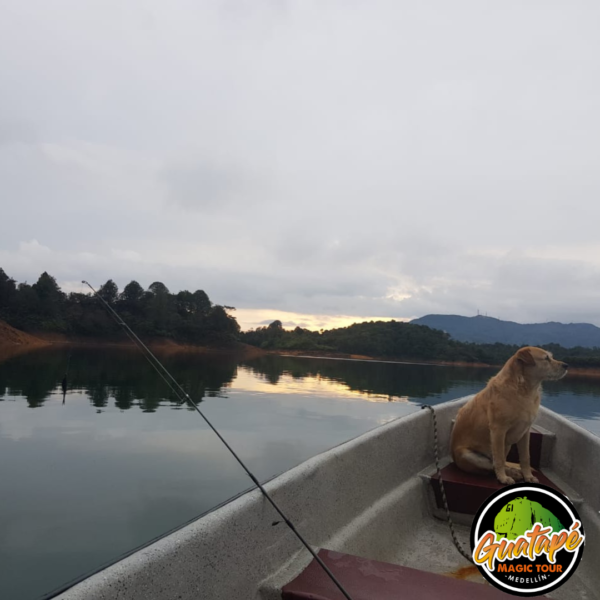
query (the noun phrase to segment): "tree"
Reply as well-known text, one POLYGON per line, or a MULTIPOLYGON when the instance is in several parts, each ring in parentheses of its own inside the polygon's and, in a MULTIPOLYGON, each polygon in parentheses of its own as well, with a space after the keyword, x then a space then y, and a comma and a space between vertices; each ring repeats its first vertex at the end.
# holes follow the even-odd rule
POLYGON ((63 298, 64 295, 60 289, 54 277, 50 276, 47 272, 43 272, 40 276, 37 281, 32 287, 41 302, 55 301, 63 298))
POLYGON ((269 331, 279 333, 283 331, 283 326, 281 321, 280 320, 276 320, 271 323, 270 323, 268 327, 269 331))
POLYGON ((128 284, 126 285, 119 297, 119 300, 124 303, 130 307, 132 307, 137 304, 143 299, 144 291, 142 287, 137 281, 133 280, 128 284))
POLYGON ((46 319, 59 319, 64 308, 65 296, 58 285, 55 278, 51 276, 46 272, 43 272, 34 285, 30 287, 37 297, 39 302, 38 311, 41 316, 46 319))
MULTIPOLYGON (((213 341, 220 343, 236 339, 240 329, 236 319, 226 313, 233 307, 213 306, 207 294, 201 290, 191 293, 188 289, 172 295, 164 283, 156 281, 150 285, 146 292, 135 279, 126 285, 121 295, 115 282, 110 278, 97 292, 108 304, 114 304, 130 326, 142 335, 168 337, 177 340, 201 344, 213 341)), ((67 296, 61 291, 55 278, 44 272, 33 286, 23 283, 18 285, 0 268, 0 317, 15 327, 31 331, 59 331, 73 335, 113 338, 120 333, 120 329, 95 296, 72 292, 67 296), (14 296, 9 308, 7 298, 14 296)))
POLYGON ((219 342, 230 342, 237 338, 240 328, 235 318, 227 314, 226 310, 221 305, 214 305, 211 309, 206 318, 206 330, 210 341, 219 342))
POLYGON ((109 279, 105 284, 101 286, 98 292, 99 296, 105 300, 109 304, 115 304, 119 296, 118 287, 112 279, 109 279))
POLYGON ((10 306, 14 299, 16 294, 16 285, 15 280, 9 277, 1 267, 0 270, 0 317, 6 318, 10 310, 10 306))
POLYGON ((149 287, 149 291, 152 295, 148 305, 148 324, 153 334, 161 336, 167 336, 171 333, 170 329, 171 321, 171 296, 167 287, 161 282, 154 282, 149 287))
POLYGON ((169 291, 167 287, 161 282, 155 282, 150 285, 148 289, 152 294, 157 295, 168 295, 169 291))
POLYGON ((42 310, 42 305, 38 296, 31 285, 24 283, 20 283, 17 287, 15 307, 14 314, 12 314, 9 323, 14 326, 21 329, 30 330, 38 329, 40 325, 42 310))
POLYGON ((196 307, 196 310, 206 315, 211 310, 212 304, 207 294, 202 290, 196 290, 193 295, 194 303, 196 307))
POLYGON ((192 314, 196 312, 196 309, 193 294, 187 290, 179 292, 175 297, 176 303, 176 307, 179 314, 185 317, 192 314))

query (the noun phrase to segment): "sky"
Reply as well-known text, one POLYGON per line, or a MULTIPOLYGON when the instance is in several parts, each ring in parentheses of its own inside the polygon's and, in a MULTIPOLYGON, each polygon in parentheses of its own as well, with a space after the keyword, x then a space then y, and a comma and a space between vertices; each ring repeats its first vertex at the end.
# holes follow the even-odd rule
POLYGON ((214 302, 234 306, 243 329, 281 319, 286 326, 330 327, 370 319, 410 319, 430 313, 483 314, 523 322, 600 322, 600 110, 600 5, 591 1, 531 1, 273 0, 223 1, 103 0, 0 0, 0 267, 18 281, 32 282, 46 270, 68 291, 80 291, 82 278, 98 285, 112 277, 121 288, 134 278, 144 286, 162 280, 171 291, 204 289, 214 302))

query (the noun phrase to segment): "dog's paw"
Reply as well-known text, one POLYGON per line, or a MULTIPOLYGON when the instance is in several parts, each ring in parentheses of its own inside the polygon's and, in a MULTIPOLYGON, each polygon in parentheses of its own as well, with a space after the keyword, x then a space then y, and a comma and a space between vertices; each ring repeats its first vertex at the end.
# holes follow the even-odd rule
POLYGON ((507 475, 512 478, 516 481, 521 481, 525 479, 525 478, 521 470, 516 468, 508 467, 506 470, 507 475))
POLYGON ((515 483, 515 480, 511 477, 507 475, 506 475, 502 477, 498 476, 497 478, 500 483, 504 485, 511 485, 515 483))
POLYGON ((524 477, 524 481, 528 483, 539 483, 539 480, 533 475, 529 477, 524 477))

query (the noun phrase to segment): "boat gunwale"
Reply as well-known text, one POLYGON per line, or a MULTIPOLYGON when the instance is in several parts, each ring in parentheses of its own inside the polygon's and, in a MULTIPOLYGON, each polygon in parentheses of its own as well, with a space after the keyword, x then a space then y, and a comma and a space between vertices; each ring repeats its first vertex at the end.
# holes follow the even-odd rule
MULTIPOLYGON (((70 600, 87 597, 89 592, 100 592, 124 579, 132 579, 137 586, 136 576, 155 561, 157 565, 162 555, 175 554, 187 544, 198 544, 198 538, 205 535, 209 541, 222 524, 238 519, 249 511, 262 511, 266 503, 257 487, 251 487, 176 528, 135 549, 118 559, 88 574, 53 592, 44 598, 63 598, 70 600), (85 586, 78 590, 73 589, 79 585, 85 586)), ((288 486, 316 474, 317 470, 328 462, 365 445, 392 430, 401 427, 411 427, 412 422, 424 422, 429 416, 428 412, 417 409, 412 412, 395 418, 315 455, 286 471, 267 480, 265 487, 270 493, 276 495, 288 486)), ((568 428, 575 439, 582 436, 585 441, 600 449, 600 438, 579 425, 545 407, 542 407, 535 424, 539 421, 556 420, 561 428, 568 428)), ((457 406, 466 403, 472 395, 437 404, 436 409, 440 408, 440 444, 447 446, 451 425, 450 413, 457 406)), ((296 559, 302 550, 296 556, 289 555, 279 568, 285 569, 287 564, 296 559)), ((290 513, 291 520, 296 521, 294 513, 290 513)), ((443 449, 442 454, 446 455, 447 451, 443 449)), ((300 521, 302 515, 296 515, 300 521)))

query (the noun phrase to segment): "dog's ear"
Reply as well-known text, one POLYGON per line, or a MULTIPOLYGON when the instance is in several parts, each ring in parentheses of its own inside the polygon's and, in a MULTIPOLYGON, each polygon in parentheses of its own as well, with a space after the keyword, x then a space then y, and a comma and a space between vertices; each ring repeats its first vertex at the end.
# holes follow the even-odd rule
POLYGON ((519 361, 526 365, 532 366, 536 364, 531 351, 527 348, 522 348, 517 352, 516 357, 519 361))

